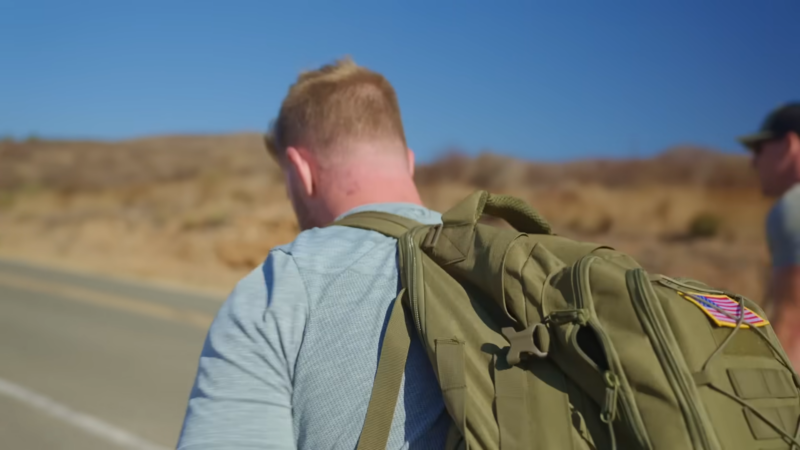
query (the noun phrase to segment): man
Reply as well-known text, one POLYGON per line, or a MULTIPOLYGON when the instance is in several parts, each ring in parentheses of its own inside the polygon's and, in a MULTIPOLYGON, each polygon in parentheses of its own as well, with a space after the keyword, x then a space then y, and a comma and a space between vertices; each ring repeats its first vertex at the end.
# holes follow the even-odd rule
POLYGON ((790 103, 775 110, 768 115, 757 133, 739 138, 740 142, 750 149, 753 155, 753 163, 759 178, 763 194, 777 199, 766 220, 767 236, 772 263, 772 276, 769 289, 772 306, 771 322, 794 367, 800 371, 800 103, 790 103))
MULTIPOLYGON (((413 179, 414 155, 407 147, 396 94, 390 83, 381 75, 345 59, 299 76, 284 100, 265 144, 284 172, 286 188, 302 231, 292 243, 273 249, 263 263, 238 283, 210 326, 177 448, 188 450, 215 449, 354 449, 357 445, 370 398, 388 313, 399 291, 396 240, 372 231, 327 225, 349 213, 367 210, 392 212, 422 223, 441 223, 441 215, 423 207, 413 179)), ((442 449, 450 423, 433 369, 420 342, 414 340, 411 345, 403 383, 394 414, 388 448, 442 449)))

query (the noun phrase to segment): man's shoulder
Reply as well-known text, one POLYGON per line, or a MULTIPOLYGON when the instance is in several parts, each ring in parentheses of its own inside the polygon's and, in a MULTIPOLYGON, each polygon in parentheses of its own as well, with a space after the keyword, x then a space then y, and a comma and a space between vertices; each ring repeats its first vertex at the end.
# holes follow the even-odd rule
MULTIPOLYGON (((292 242, 273 248, 271 253, 281 253, 292 257, 302 272, 330 273, 343 271, 349 268, 354 269, 369 263, 368 254, 381 259, 387 255, 394 256, 396 240, 377 232, 338 225, 310 229, 300 232, 292 242)), ((338 218, 364 211, 376 211, 394 214, 411 219, 423 224, 441 223, 441 214, 435 211, 418 205, 399 203, 382 203, 366 205, 352 209, 338 218)))
MULTIPOLYGON (((291 242, 272 248, 261 263, 238 281, 226 302, 234 307, 246 304, 248 308, 269 306, 284 293, 298 301, 300 292, 305 291, 307 282, 316 280, 315 275, 337 275, 347 272, 353 272, 363 275, 376 275, 390 273, 396 268, 387 262, 395 260, 396 240, 376 232, 343 226, 330 226, 306 230, 298 234, 291 242)), ((341 216, 363 211, 381 211, 400 215, 425 224, 441 223, 441 213, 416 205, 387 203, 367 205, 349 211, 341 216)))
POLYGON ((786 267, 800 264, 800 185, 795 185, 777 200, 769 212, 766 221, 766 236, 773 267, 786 267))
POLYGON ((800 209, 800 184, 796 184, 786 192, 780 199, 778 203, 788 207, 796 209, 800 209))
MULTIPOLYGON (((299 271, 293 256, 276 248, 271 251, 265 259, 236 282, 223 305, 223 310, 227 309, 229 313, 235 313, 246 312, 244 316, 254 312, 259 313, 273 304, 276 297, 285 297, 294 299, 298 301, 302 300, 303 284, 299 271)), ((258 313, 252 316, 257 317, 258 313)))
POLYGON ((776 230, 791 231, 800 233, 800 184, 797 184, 784 193, 774 204, 771 209, 767 218, 768 224, 768 231, 776 230))
POLYGON ((775 204, 775 207, 789 207, 800 208, 800 184, 795 184, 778 198, 775 204))

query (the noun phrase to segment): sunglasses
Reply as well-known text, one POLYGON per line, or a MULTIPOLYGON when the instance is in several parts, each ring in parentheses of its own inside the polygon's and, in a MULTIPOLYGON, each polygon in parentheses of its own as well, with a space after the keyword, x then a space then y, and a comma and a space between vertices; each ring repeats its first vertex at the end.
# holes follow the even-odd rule
POLYGON ((751 152, 753 153, 754 157, 758 158, 764 151, 765 145, 771 143, 775 142, 779 142, 783 140, 783 137, 775 137, 770 139, 766 139, 757 143, 750 147, 751 152))

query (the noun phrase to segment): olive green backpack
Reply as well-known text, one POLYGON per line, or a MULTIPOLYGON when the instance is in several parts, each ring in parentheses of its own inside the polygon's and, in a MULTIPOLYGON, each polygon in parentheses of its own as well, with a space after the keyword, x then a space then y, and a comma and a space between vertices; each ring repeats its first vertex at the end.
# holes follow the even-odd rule
POLYGON ((388 323, 375 381, 358 450, 385 449, 402 378, 411 333, 417 333, 430 356, 452 423, 447 449, 593 449, 800 450, 800 382, 759 305, 735 293, 716 290, 700 282, 647 273, 632 257, 606 246, 572 240, 555 235, 546 221, 520 199, 478 191, 442 215, 442 225, 423 225, 395 215, 368 211, 347 216, 334 224, 369 229, 398 238, 402 286, 388 323), (484 214, 504 219, 514 230, 478 222, 484 214))

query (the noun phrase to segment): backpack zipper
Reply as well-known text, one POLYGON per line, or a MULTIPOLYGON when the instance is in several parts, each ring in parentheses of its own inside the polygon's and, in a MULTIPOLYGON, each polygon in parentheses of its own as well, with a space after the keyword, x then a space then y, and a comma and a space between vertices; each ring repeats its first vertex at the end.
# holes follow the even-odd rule
POLYGON ((424 340, 425 336, 421 321, 421 315, 419 309, 419 304, 417 296, 417 263, 415 237, 420 229, 426 229, 429 227, 419 227, 412 230, 403 237, 405 241, 406 250, 404 254, 406 260, 405 269, 405 284, 408 283, 407 290, 409 297, 409 304, 412 310, 415 326, 418 332, 424 340))
POLYGON ((601 418, 604 422, 613 420, 616 407, 613 403, 619 403, 623 413, 627 418, 635 438, 641 448, 652 449, 645 427, 636 407, 632 391, 622 368, 620 360, 608 336, 599 322, 594 308, 589 281, 590 270, 591 264, 599 258, 594 255, 587 255, 578 260, 573 267, 573 288, 576 295, 576 307, 581 310, 585 309, 589 311, 588 325, 600 340, 606 357, 609 369, 602 375, 607 386, 606 400, 601 418))
POLYGON ((700 401, 697 397, 697 392, 691 389, 689 385, 690 381, 685 375, 689 371, 672 349, 677 347, 674 337, 669 332, 669 325, 662 311, 654 303, 659 301, 657 294, 653 289, 645 271, 641 269, 635 269, 630 276, 629 282, 634 306, 641 320, 650 325, 650 329, 644 329, 650 336, 652 345, 670 384, 676 394, 676 398, 686 420, 693 445, 697 448, 706 449, 714 449, 709 435, 703 424, 702 415, 698 407, 700 401))

